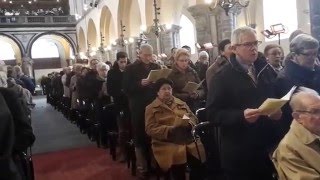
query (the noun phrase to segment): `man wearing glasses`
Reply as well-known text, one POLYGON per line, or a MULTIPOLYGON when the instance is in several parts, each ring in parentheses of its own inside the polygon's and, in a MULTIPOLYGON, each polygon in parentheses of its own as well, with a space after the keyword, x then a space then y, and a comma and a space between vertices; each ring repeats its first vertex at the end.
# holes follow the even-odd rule
POLYGON ((300 92, 293 95, 290 102, 290 106, 293 111, 292 115, 294 119, 291 124, 289 132, 285 136, 274 153, 273 156, 273 161, 278 173, 279 179, 282 180, 291 179, 300 180, 304 179, 313 180, 320 179, 320 96, 316 91, 306 88, 300 88, 300 92))
MULTIPOLYGON (((281 97, 287 93, 294 85, 298 86, 302 86, 313 89, 319 93, 320 91, 320 69, 315 63, 317 59, 318 55, 319 41, 307 34, 300 34, 293 39, 290 44, 290 52, 288 55, 289 58, 285 61, 285 66, 279 74, 277 80, 276 84, 277 96, 281 97)), ((292 111, 287 104, 283 109, 283 121, 281 122, 280 135, 279 140, 288 132, 290 125, 292 121, 292 111)))
POLYGON ((268 154, 275 142, 275 124, 281 117, 281 111, 275 113, 269 116, 263 116, 258 108, 267 98, 275 96, 273 84, 276 78, 276 74, 272 67, 267 63, 265 58, 262 54, 258 52, 258 45, 261 43, 257 40, 256 31, 249 27, 242 27, 233 31, 231 41, 231 46, 233 53, 230 58, 230 64, 226 66, 211 79, 208 87, 207 108, 207 114, 208 120, 220 126, 221 136, 220 135, 221 145, 220 157, 221 159, 221 166, 227 180, 272 180, 273 166, 268 154))

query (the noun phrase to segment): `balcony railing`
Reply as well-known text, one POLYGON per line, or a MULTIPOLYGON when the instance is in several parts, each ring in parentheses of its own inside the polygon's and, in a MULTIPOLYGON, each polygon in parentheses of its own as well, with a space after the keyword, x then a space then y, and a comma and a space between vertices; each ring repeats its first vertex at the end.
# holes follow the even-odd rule
POLYGON ((0 16, 0 26, 12 26, 10 25, 16 26, 20 26, 18 25, 25 26, 38 26, 36 25, 48 26, 53 25, 51 26, 64 25, 75 25, 76 23, 75 17, 73 16, 0 16))

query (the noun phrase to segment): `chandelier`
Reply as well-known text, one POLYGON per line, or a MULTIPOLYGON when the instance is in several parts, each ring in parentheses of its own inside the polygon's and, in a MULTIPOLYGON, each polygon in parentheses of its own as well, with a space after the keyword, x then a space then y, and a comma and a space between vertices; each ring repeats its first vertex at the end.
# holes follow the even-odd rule
POLYGON ((211 2, 211 5, 209 6, 210 10, 214 10, 217 6, 219 6, 224 9, 227 16, 228 16, 230 9, 236 6, 241 8, 246 7, 249 5, 249 0, 245 0, 244 2, 241 2, 241 0, 215 0, 215 3, 211 2))

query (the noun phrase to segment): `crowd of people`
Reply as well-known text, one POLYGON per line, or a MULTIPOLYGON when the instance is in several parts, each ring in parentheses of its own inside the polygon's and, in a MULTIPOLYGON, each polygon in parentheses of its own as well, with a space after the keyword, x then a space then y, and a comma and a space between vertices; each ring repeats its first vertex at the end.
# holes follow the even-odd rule
POLYGON ((32 94, 34 91, 34 84, 30 77, 23 74, 20 66, 11 67, 11 66, 6 67, 3 61, 1 61, 0 66, 0 108, 1 106, 0 115, 0 144, 1 142, 0 151, 0 179, 13 180, 20 180, 25 178, 29 172, 25 170, 28 157, 26 155, 26 151, 32 145, 35 140, 31 124, 31 110, 33 106, 32 99, 32 94))
POLYGON ((21 7, 23 8, 16 10, 12 9, 8 10, 9 9, 0 8, 0 16, 57 16, 68 15, 63 11, 62 7, 60 7, 49 9, 41 9, 33 10, 21 7))
MULTIPOLYGON (((95 114, 93 118, 106 124, 111 123, 110 119, 102 113, 109 104, 114 104, 117 118, 119 161, 123 162, 126 154, 125 143, 132 138, 134 143, 138 175, 139 179, 148 179, 155 168, 170 174, 172 179, 181 180, 186 178, 187 171, 190 179, 207 179, 214 172, 207 161, 208 152, 201 140, 192 136, 192 131, 200 122, 207 121, 219 128, 219 158, 214 160, 219 161, 219 177, 228 180, 319 179, 320 175, 320 138, 320 76, 318 52, 319 42, 310 35, 301 32, 292 34, 290 38, 290 52, 286 57, 281 46, 274 44, 266 46, 263 53, 258 52, 258 46, 261 42, 257 40, 256 31, 249 27, 240 27, 233 31, 231 39, 222 40, 219 44, 220 55, 214 60, 210 60, 208 52, 200 51, 198 61, 194 64, 191 60, 190 48, 186 46, 179 48, 172 48, 172 54, 167 60, 159 60, 153 53, 153 48, 148 44, 141 45, 137 60, 131 63, 125 52, 118 52, 114 64, 101 62, 96 59, 90 59, 88 67, 77 63, 72 67, 65 67, 62 72, 49 74, 41 83, 48 98, 52 97, 69 105, 71 121, 77 121, 75 114, 80 111, 84 104, 93 104, 95 114), (294 86, 298 86, 292 96, 290 102, 283 107, 268 114, 263 113, 259 107, 267 98, 281 98, 294 86), (159 70, 167 67, 172 70, 167 77, 152 81, 147 77, 152 70, 159 70), (184 89, 188 82, 193 82, 201 85, 198 89, 191 92, 184 89), (199 108, 205 108, 207 116, 203 120, 195 115, 199 108)), ((26 89, 28 83, 24 82, 26 89)))

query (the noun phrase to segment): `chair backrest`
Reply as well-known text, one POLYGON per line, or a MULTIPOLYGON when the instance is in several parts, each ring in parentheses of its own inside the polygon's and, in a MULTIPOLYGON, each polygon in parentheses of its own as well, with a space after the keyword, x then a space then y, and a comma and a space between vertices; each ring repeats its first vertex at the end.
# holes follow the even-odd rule
POLYGON ((201 122, 205 122, 206 120, 206 109, 204 108, 198 108, 200 109, 196 110, 196 115, 200 123, 201 122))
POLYGON ((195 126, 192 132, 194 137, 196 138, 200 138, 201 141, 205 149, 207 158, 207 166, 210 171, 210 173, 217 174, 221 173, 220 158, 220 128, 214 124, 208 121, 204 122, 202 122, 195 126))

